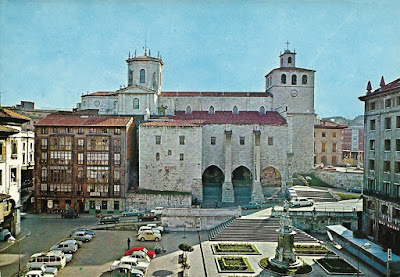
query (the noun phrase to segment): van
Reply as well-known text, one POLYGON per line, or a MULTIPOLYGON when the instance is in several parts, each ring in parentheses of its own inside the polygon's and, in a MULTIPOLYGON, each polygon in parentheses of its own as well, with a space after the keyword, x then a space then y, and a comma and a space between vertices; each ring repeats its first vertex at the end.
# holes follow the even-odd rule
POLYGON ((50 248, 50 250, 60 250, 65 253, 74 253, 78 250, 78 246, 75 240, 69 240, 61 242, 60 243, 55 245, 50 248))
POLYGON ((58 269, 63 268, 66 264, 66 260, 63 252, 59 251, 61 252, 50 252, 36 253, 31 256, 28 262, 28 267, 31 266, 35 267, 40 266, 44 264, 50 267, 57 267, 58 269))

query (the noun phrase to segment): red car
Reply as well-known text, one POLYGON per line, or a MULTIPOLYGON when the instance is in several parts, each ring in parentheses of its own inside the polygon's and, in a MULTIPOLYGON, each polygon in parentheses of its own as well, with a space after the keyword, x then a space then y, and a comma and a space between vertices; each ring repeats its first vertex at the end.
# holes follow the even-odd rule
POLYGON ((146 253, 149 257, 153 259, 154 257, 155 259, 156 255, 155 251, 146 249, 147 248, 141 247, 135 247, 129 250, 126 250, 124 256, 128 256, 133 255, 131 254, 135 251, 142 251, 146 253))

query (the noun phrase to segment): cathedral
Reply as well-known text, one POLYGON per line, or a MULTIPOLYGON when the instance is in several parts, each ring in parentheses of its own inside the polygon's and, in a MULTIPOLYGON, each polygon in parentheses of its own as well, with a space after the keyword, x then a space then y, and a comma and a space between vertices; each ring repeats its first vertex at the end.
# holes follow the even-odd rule
POLYGON ((162 70, 164 63, 160 56, 153 57, 145 51, 143 56, 135 56, 127 58, 127 86, 112 92, 96 92, 84 95, 78 105, 79 110, 96 109, 103 115, 128 115, 134 117, 137 128, 136 139, 135 161, 132 165, 136 184, 141 189, 184 192, 191 193, 193 201, 200 202, 246 203, 251 200, 262 201, 271 191, 283 188, 286 184, 291 182, 293 174, 310 172, 313 165, 313 139, 315 114, 314 107, 314 70, 296 67, 296 52, 286 49, 279 57, 281 66, 271 70, 265 77, 265 90, 258 92, 230 92, 162 91, 162 70))

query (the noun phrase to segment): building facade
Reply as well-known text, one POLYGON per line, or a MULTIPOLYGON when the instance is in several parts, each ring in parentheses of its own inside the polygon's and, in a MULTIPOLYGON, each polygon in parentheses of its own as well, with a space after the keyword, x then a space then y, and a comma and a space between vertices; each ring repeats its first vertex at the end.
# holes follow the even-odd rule
POLYGON ((363 229, 369 236, 373 236, 374 240, 385 247, 389 247, 393 249, 394 253, 400 254, 400 142, 400 78, 387 84, 382 77, 379 89, 373 90, 370 82, 368 83, 366 95, 358 98, 365 103, 365 131, 364 140, 365 150, 364 173, 363 195, 364 195, 363 229))
POLYGON ((266 84, 265 91, 255 92, 168 92, 162 91, 162 68, 164 64, 160 57, 152 57, 145 52, 144 56, 130 57, 126 60, 128 67, 128 85, 114 92, 96 92, 82 96, 82 101, 78 105, 79 110, 98 109, 100 114, 115 114, 132 116, 139 127, 138 138, 139 144, 138 161, 139 188, 146 189, 191 192, 194 199, 198 201, 234 202, 238 200, 249 201, 250 199, 263 201, 265 192, 272 188, 280 188, 290 181, 294 172, 310 172, 313 165, 313 136, 315 115, 314 108, 314 70, 296 67, 296 53, 286 49, 280 56, 280 67, 272 70, 265 76, 266 84))
POLYGON ((314 128, 314 164, 321 164, 335 166, 342 164, 342 156, 343 134, 343 130, 345 130, 346 126, 340 125, 330 121, 323 120, 317 119, 314 128))
POLYGON ((132 154, 134 150, 135 141, 135 126, 131 117, 119 116, 100 116, 96 114, 91 114, 67 112, 59 112, 48 116, 38 122, 35 129, 36 135, 36 162, 35 209, 40 212, 58 212, 71 209, 81 212, 94 212, 98 210, 105 212, 118 212, 124 208, 124 200, 125 194, 134 177, 130 170, 134 163, 132 154))
POLYGON ((0 201, 3 202, 4 213, 0 222, 1 226, 10 230, 15 235, 20 232, 20 211, 22 206, 21 193, 21 185, 25 172, 33 169, 33 165, 34 134, 30 131, 22 131, 22 125, 31 119, 27 117, 5 108, 0 108, 0 147, 1 151, 0 162, 0 201))

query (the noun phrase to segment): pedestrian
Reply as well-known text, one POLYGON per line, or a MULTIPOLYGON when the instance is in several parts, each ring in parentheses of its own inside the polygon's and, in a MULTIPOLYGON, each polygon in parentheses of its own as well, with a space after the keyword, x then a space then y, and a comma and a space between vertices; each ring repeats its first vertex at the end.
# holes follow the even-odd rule
POLYGON ((131 241, 129 237, 127 239, 128 251, 130 248, 130 243, 131 241))

